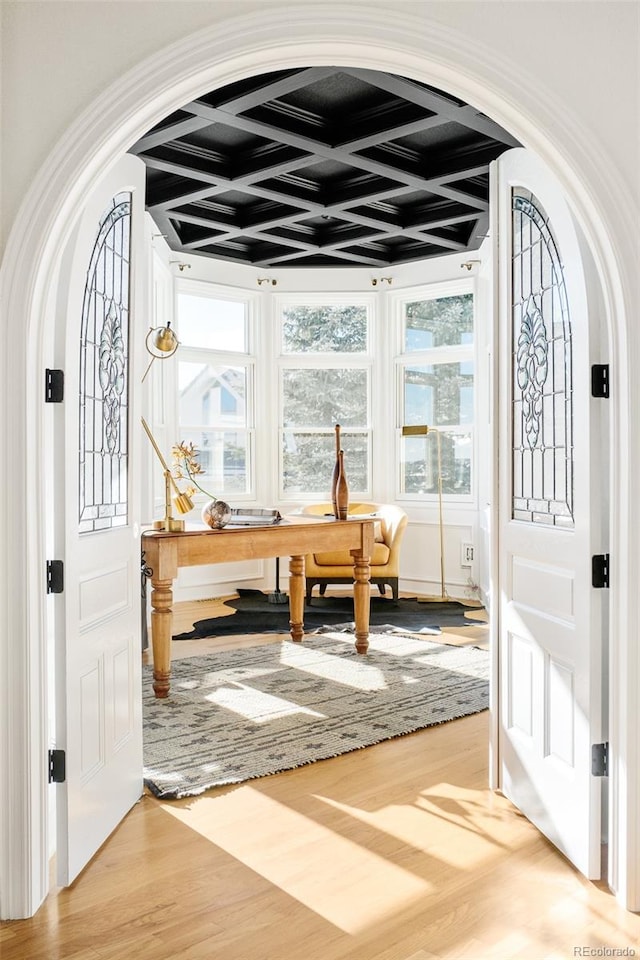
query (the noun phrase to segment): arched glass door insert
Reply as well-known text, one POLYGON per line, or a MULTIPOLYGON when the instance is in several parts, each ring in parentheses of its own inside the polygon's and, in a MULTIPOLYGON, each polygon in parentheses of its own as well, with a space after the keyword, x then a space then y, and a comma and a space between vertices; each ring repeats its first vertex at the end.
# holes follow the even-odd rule
POLYGON ((562 527, 573 527, 574 519, 572 346, 571 327, 563 269, 556 243, 543 207, 532 192, 517 189, 512 192, 512 232, 513 398, 513 519, 562 527))
POLYGON ((115 196, 101 218, 87 273, 83 304, 80 344, 79 431, 79 531, 85 533, 125 525, 128 519, 128 373, 130 268, 131 193, 120 193, 115 196))

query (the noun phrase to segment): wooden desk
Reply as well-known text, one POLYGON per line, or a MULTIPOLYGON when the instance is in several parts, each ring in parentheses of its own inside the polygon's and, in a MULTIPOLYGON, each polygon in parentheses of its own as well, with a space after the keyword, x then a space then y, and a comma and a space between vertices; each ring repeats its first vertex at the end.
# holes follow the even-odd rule
POLYGON ((368 649, 369 617, 369 564, 374 542, 374 524, 372 520, 355 518, 347 521, 304 516, 285 518, 277 524, 266 527, 238 527, 216 530, 200 527, 178 533, 151 531, 143 533, 142 544, 146 564, 152 568, 151 616, 154 689, 157 698, 167 698, 170 686, 173 586, 179 567, 215 563, 289 556, 290 627, 292 640, 301 643, 304 633, 303 617, 305 595, 304 554, 349 549, 354 559, 354 609, 356 650, 364 655, 368 649))

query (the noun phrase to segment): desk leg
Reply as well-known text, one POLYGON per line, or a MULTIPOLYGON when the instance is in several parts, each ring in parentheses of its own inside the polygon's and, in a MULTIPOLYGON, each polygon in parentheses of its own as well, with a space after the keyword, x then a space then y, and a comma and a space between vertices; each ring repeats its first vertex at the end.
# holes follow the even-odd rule
POLYGON ((289 570, 290 574, 289 583, 290 626, 292 641, 301 642, 304 635, 304 607, 305 591, 304 556, 291 556, 289 563, 289 570))
POLYGON ((354 606, 355 628, 355 644, 357 652, 363 654, 367 652, 369 645, 368 639, 369 633, 370 605, 370 573, 369 558, 355 555, 354 560, 354 606))
POLYGON ((165 698, 169 695, 170 681, 171 641, 172 623, 172 580, 156 580, 152 578, 151 613, 154 690, 156 698, 165 698))

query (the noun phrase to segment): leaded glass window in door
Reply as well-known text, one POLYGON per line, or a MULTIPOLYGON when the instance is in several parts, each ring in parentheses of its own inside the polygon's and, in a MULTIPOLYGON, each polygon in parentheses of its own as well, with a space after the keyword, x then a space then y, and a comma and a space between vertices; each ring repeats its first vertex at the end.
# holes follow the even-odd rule
POLYGON ((79 529, 81 533, 108 529, 127 524, 128 515, 128 377, 130 264, 131 193, 121 193, 115 196, 100 221, 87 273, 83 303, 80 346, 79 421, 79 529))
POLYGON ((513 495, 512 514, 514 519, 559 527, 573 527, 573 409, 571 327, 563 267, 548 217, 534 195, 519 188, 512 193, 513 248, 512 253, 512 283, 513 495))

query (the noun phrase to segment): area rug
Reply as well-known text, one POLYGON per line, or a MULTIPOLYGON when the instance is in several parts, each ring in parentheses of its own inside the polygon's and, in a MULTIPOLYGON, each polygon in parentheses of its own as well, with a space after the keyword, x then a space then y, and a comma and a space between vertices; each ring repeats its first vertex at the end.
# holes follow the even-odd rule
POLYGON ((486 650, 431 641, 414 635, 382 634, 371 636, 367 655, 356 654, 352 635, 338 632, 308 636, 301 645, 288 640, 173 661, 170 696, 160 701, 153 696, 150 667, 145 667, 143 695, 145 785, 158 798, 171 799, 195 795, 217 785, 234 784, 325 759, 487 709, 489 692, 489 656, 486 650))
MULTIPOLYGON (((178 635, 172 639, 179 640, 252 633, 289 633, 289 603, 270 604, 267 594, 257 590, 240 589, 238 598, 226 602, 225 606, 232 608, 235 612, 225 616, 204 619, 195 622, 192 630, 178 635)), ((464 603, 455 601, 435 602, 420 601, 416 598, 401 598, 395 602, 391 598, 372 596, 370 603, 370 625, 373 632, 396 628, 409 631, 438 634, 443 626, 449 627, 477 625, 477 621, 466 619, 464 603)), ((323 597, 313 596, 311 604, 305 604, 304 615, 305 632, 309 632, 325 626, 353 623, 353 598, 349 596, 337 597, 323 597)), ((471 609, 478 611, 477 605, 471 609)))

